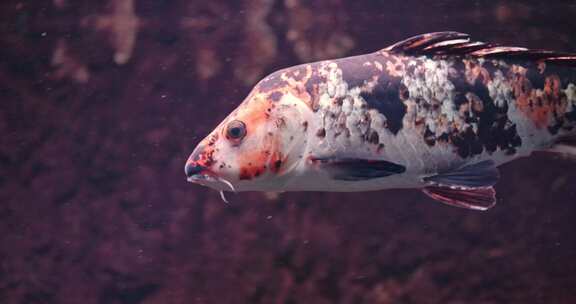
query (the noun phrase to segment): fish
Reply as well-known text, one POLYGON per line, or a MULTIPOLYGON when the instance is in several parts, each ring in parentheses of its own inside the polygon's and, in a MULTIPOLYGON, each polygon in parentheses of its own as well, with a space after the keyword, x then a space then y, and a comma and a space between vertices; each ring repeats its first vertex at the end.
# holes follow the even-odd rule
POLYGON ((414 36, 373 53, 297 65, 274 72, 257 83, 242 103, 196 146, 186 162, 185 171, 188 181, 218 190, 224 199, 224 191, 257 191, 270 192, 303 191, 357 192, 390 189, 418 189, 435 201, 472 210, 488 210, 497 203, 495 186, 500 177, 498 166, 537 151, 548 151, 576 155, 576 54, 507 46, 473 40, 470 35, 458 32, 435 32, 414 36))

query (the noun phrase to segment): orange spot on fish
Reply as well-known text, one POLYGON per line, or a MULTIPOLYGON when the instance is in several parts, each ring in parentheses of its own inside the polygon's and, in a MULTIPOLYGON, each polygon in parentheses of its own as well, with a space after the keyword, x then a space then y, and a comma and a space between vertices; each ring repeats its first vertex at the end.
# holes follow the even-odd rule
POLYGON ((560 91, 561 82, 559 77, 556 75, 552 75, 547 77, 546 76, 544 91, 547 95, 553 96, 554 98, 558 98, 560 91))
POLYGON ((238 163, 240 170, 239 180, 249 180, 257 177, 261 175, 267 171, 268 167, 268 160, 270 157, 270 153, 269 149, 272 147, 267 143, 265 143, 254 150, 245 151, 240 154, 238 158, 238 163))
POLYGON ((561 98, 561 85, 560 78, 556 75, 550 75, 546 77, 544 90, 533 89, 529 80, 524 75, 516 75, 513 85, 517 106, 535 125, 539 129, 547 128, 551 123, 551 118, 555 116, 562 116, 566 113, 567 105, 566 100, 561 98))
POLYGON ((240 174, 239 178, 242 180, 249 180, 260 176, 265 173, 280 174, 286 161, 286 158, 280 150, 281 146, 279 139, 273 136, 267 136, 264 142, 255 150, 243 154, 239 156, 238 161, 240 169, 240 174))

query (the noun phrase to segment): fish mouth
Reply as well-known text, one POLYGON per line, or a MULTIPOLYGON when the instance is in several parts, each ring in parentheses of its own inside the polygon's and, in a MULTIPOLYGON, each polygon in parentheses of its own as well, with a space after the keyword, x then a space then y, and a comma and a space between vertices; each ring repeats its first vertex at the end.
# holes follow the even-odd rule
POLYGON ((217 176, 210 172, 206 172, 204 173, 200 173, 188 176, 187 181, 193 183, 199 184, 205 186, 206 186, 219 191, 229 191, 236 192, 236 190, 232 183, 225 179, 217 176))
POLYGON ((235 192, 236 190, 232 183, 225 179, 219 176, 210 170, 205 166, 194 162, 190 162, 186 164, 184 170, 187 177, 187 181, 209 187, 216 190, 222 191, 226 190, 235 192))
POLYGON ((217 179, 211 171, 206 167, 194 162, 190 162, 186 164, 184 169, 188 182, 196 183, 204 185, 208 185, 211 183, 217 182, 217 179))
POLYGON ((214 177, 212 174, 204 173, 198 173, 200 174, 195 174, 187 177, 187 181, 190 182, 194 183, 198 183, 202 184, 203 183, 218 182, 218 178, 214 177))

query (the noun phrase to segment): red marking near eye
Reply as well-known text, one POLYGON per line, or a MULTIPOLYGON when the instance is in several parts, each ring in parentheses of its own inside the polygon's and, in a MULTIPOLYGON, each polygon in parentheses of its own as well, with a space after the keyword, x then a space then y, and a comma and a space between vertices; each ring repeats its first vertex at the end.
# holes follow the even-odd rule
POLYGON ((239 178, 242 180, 249 180, 260 176, 265 173, 280 174, 285 162, 285 158, 280 150, 281 145, 277 138, 273 136, 267 136, 264 142, 253 151, 246 152, 238 158, 238 162, 240 169, 240 174, 239 178))
MULTIPOLYGON (((239 177, 240 180, 250 180, 259 176, 266 172, 269 168, 268 163, 271 153, 277 149, 273 136, 265 136, 263 142, 254 147, 247 147, 242 145, 245 143, 240 143, 239 147, 238 164, 240 172, 239 177)), ((243 141, 250 142, 251 136, 259 137, 260 135, 255 132, 265 132, 261 127, 266 127, 265 125, 270 119, 270 115, 267 110, 273 106, 265 94, 255 93, 250 98, 249 102, 240 108, 235 118, 245 123, 247 130, 247 134, 243 141)))

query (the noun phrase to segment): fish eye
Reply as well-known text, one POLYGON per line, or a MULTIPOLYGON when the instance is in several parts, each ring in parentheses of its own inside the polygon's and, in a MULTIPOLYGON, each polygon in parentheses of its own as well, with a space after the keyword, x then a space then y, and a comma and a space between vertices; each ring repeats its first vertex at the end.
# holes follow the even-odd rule
POLYGON ((246 133, 246 126, 242 121, 238 120, 234 120, 229 123, 227 127, 226 134, 229 139, 240 140, 245 137, 246 133))

